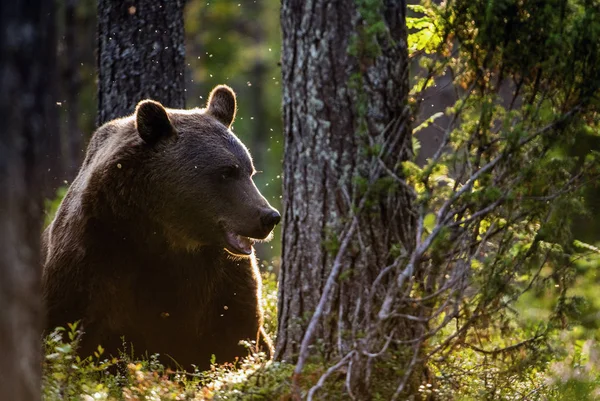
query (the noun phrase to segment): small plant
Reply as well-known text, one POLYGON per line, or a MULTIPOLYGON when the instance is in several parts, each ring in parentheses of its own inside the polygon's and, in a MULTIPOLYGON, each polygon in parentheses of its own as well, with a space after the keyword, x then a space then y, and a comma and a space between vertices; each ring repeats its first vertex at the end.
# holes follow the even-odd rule
POLYGON ((268 336, 274 341, 276 336, 277 324, 277 293, 278 295, 277 286, 277 276, 271 271, 262 272, 262 283, 263 287, 262 300, 262 304, 264 315, 264 319, 263 326, 268 336))
POLYGON ((43 366, 43 398, 48 401, 59 400, 73 400, 88 396, 98 399, 106 399, 119 384, 122 378, 118 375, 109 374, 110 369, 116 367, 117 359, 103 359, 103 348, 99 346, 93 357, 83 359, 76 353, 82 332, 78 330, 78 323, 76 322, 66 328, 58 327, 46 337, 44 342, 45 356, 43 366))
MULTIPOLYGON (((213 357, 211 370, 194 372, 176 371, 166 368, 159 362, 158 355, 152 355, 146 359, 137 360, 132 357, 130 350, 125 342, 119 358, 107 358, 101 345, 93 356, 83 359, 76 353, 83 334, 77 321, 66 328, 58 327, 44 339, 45 356, 43 366, 43 397, 44 401, 73 400, 127 400, 272 400, 285 398, 288 392, 290 379, 293 366, 285 363, 268 361, 264 352, 251 352, 255 346, 249 342, 245 344, 250 353, 248 357, 229 364, 217 365, 213 357)), ((263 307, 265 311, 265 329, 273 339, 277 326, 277 281, 274 273, 267 271, 263 276, 263 307)))

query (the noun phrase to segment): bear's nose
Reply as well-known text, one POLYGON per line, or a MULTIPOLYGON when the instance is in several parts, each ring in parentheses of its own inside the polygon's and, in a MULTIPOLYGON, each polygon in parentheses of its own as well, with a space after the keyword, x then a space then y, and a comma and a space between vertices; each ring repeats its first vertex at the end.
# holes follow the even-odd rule
POLYGON ((280 214, 275 210, 271 210, 267 212, 261 217, 261 222, 263 226, 272 228, 280 222, 281 218, 280 214))

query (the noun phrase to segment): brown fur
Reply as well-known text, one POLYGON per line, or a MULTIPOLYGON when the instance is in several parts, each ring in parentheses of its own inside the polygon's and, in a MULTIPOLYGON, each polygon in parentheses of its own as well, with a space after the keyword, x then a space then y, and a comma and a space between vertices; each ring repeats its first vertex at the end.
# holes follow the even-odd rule
POLYGON ((159 353, 163 362, 173 366, 173 360, 188 370, 193 364, 202 369, 207 368, 212 354, 220 362, 231 361, 247 353, 238 343, 242 339, 258 340, 269 353, 271 345, 261 329, 262 312, 259 304, 261 285, 254 257, 234 257, 224 250, 225 230, 256 239, 267 237, 277 220, 266 225, 262 215, 275 212, 252 183, 253 166, 247 150, 228 129, 235 115, 235 95, 228 87, 218 87, 211 95, 207 109, 183 110, 164 109, 158 102, 140 101, 136 114, 107 123, 98 129, 90 142, 84 163, 61 205, 54 220, 43 235, 44 261, 43 287, 47 310, 47 330, 81 319, 84 331, 81 347, 82 355, 91 355, 100 343, 108 354, 116 355, 124 337, 127 343, 131 342, 137 355, 159 353))
POLYGON ((235 96, 231 96, 232 89, 225 85, 219 85, 211 91, 208 102, 208 112, 214 116, 219 121, 229 128, 235 118, 237 106, 235 96))

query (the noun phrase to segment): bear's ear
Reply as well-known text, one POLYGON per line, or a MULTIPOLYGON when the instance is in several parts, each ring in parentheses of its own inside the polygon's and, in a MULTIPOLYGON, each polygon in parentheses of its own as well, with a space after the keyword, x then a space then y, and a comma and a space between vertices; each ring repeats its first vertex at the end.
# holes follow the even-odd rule
POLYGON ((209 97, 207 105, 207 112, 217 119, 219 121, 229 128, 233 122, 236 112, 236 96, 233 90, 229 87, 225 85, 219 85, 212 90, 209 97))
POLYGON ((151 100, 144 100, 137 103, 135 114, 136 128, 141 138, 146 142, 152 146, 162 139, 176 135, 176 131, 172 125, 165 108, 158 102, 151 100))

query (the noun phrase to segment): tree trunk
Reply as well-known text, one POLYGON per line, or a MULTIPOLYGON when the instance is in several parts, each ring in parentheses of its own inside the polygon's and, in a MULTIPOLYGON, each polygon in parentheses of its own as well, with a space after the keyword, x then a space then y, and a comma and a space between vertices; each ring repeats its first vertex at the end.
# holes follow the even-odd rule
POLYGON ((48 89, 54 79, 54 68, 53 1, 32 0, 0 2, 0 117, 4 123, 0 139, 0 362, 0 400, 33 401, 40 399, 40 390, 42 317, 40 288, 41 265, 39 258, 39 242, 42 218, 41 196, 43 171, 47 170, 48 164, 43 165, 42 160, 47 161, 44 146, 49 134, 56 131, 51 118, 53 97, 48 89))
POLYGON ((98 0, 98 61, 99 65, 98 104, 98 125, 133 112, 138 101, 147 98, 154 99, 171 108, 185 108, 184 85, 184 55, 183 0, 98 0))
MULTIPOLYGON (((281 13, 283 36, 282 70, 285 143, 284 168, 284 217, 282 262, 279 290, 279 324, 275 358, 298 362, 296 373, 300 373, 308 355, 313 358, 318 354, 329 365, 346 357, 354 365, 350 389, 358 399, 368 399, 372 359, 366 360, 361 351, 376 353, 386 341, 384 333, 374 334, 370 328, 385 297, 378 285, 391 280, 394 275, 384 273, 375 281, 387 265, 391 273, 399 270, 394 262, 399 256, 408 254, 414 246, 414 220, 411 195, 401 183, 401 162, 412 158, 410 118, 407 105, 408 77, 405 17, 405 2, 389 0, 380 2, 313 0, 283 0, 281 13)), ((398 325, 394 339, 413 338, 422 328, 391 320, 387 324, 398 325)), ((398 360, 399 367, 411 360, 405 357, 398 360)))

